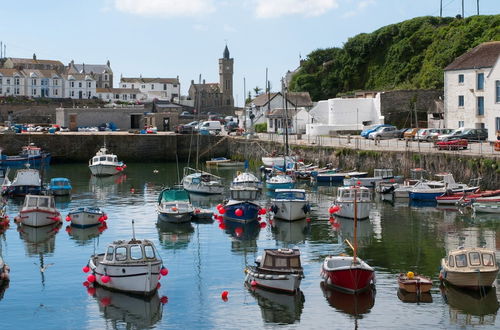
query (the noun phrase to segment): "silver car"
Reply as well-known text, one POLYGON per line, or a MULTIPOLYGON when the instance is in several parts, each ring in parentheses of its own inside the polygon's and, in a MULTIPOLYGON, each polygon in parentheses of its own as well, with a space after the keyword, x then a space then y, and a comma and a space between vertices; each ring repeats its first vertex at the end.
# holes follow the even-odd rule
POLYGON ((399 133, 396 127, 392 126, 388 126, 384 127, 380 127, 375 131, 369 134, 368 138, 373 140, 378 139, 388 139, 397 138, 399 133))

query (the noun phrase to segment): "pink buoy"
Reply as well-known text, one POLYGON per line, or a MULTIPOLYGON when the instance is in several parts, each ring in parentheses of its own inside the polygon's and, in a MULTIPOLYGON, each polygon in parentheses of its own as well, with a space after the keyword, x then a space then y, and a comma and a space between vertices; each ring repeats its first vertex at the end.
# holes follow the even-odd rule
POLYGON ((307 217, 309 218, 306 218, 306 220, 307 222, 311 222, 311 218, 307 217))
POLYGON ((94 296, 96 291, 97 290, 93 287, 89 287, 87 288, 87 292, 90 296, 94 296))
POLYGON ((260 228, 262 228, 262 229, 266 227, 267 226, 266 222, 261 222, 260 224, 260 228))
POLYGON ((85 281, 82 283, 84 287, 89 287, 90 285, 91 284, 87 281, 85 281))
POLYGON ((103 216, 102 216, 104 221, 106 221, 108 218, 109 217, 105 214, 103 214, 103 216))
POLYGON ((96 278, 95 275, 91 274, 87 276, 87 281, 91 283, 95 282, 96 278))
POLYGON ((162 267, 160 271, 160 273, 162 276, 166 276, 169 272, 167 268, 163 267, 162 267))
POLYGON ((161 283, 157 283, 156 289, 157 288, 158 290, 161 286, 161 283))
POLYGON ((71 218, 68 214, 65 219, 65 220, 69 222, 70 220, 71 222, 71 218))
POLYGON ((223 291, 221 294, 221 298, 225 301, 227 301, 229 292, 227 291, 223 291))
POLYGON ((243 212, 244 214, 243 210, 238 208, 238 209, 235 210, 235 215, 239 217, 243 216, 243 212))
POLYGON ((110 277, 106 275, 105 275, 101 277, 101 281, 104 283, 108 283, 110 281, 110 277))
POLYGON ((218 210, 224 206, 222 204, 218 204, 216 207, 217 211, 218 210))
POLYGON ((166 296, 162 296, 160 299, 160 301, 163 305, 168 303, 168 297, 166 296))
POLYGON ((360 186, 361 185, 361 181, 357 181, 357 185, 360 186))
POLYGON ((224 213, 225 215, 226 211, 224 207, 222 207, 219 209, 219 213, 223 215, 224 213))
POLYGON ((251 281, 251 286, 256 286, 257 284, 258 283, 254 280, 251 281))
POLYGON ((84 273, 88 273, 90 270, 89 266, 84 266, 82 269, 82 270, 84 273))
POLYGON ((227 228, 226 227, 225 223, 220 223, 219 226, 219 228, 223 230, 227 228))

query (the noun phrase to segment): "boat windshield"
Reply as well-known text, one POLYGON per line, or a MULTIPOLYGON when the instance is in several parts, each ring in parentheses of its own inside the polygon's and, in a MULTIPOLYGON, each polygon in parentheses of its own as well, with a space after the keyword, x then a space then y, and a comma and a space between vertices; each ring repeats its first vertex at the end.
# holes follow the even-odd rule
POLYGON ((231 199, 238 200, 252 200, 257 199, 259 193, 257 189, 253 190, 245 190, 231 189, 231 199))
POLYGON ((159 202, 164 201, 170 202, 168 201, 189 201, 189 195, 186 190, 185 190, 166 189, 160 194, 158 203, 159 202))
POLYGON ((277 192, 276 195, 276 199, 281 199, 292 200, 297 199, 301 200, 305 200, 305 193, 303 192, 288 191, 286 192, 277 192))
POLYGON ((154 249, 152 245, 144 245, 145 258, 146 257, 148 259, 155 259, 155 253, 154 249))
POLYGON ((130 246, 130 258, 133 260, 139 260, 143 259, 143 253, 140 245, 134 245, 130 246))
POLYGON ((393 172, 392 169, 375 169, 374 172, 374 177, 391 177, 393 176, 393 172))
POLYGON ((101 161, 106 161, 106 156, 102 156, 98 159, 101 161))
POLYGON ((491 267, 495 266, 495 259, 493 255, 494 254, 484 253, 483 252, 482 257, 483 265, 486 266, 491 266, 491 267))

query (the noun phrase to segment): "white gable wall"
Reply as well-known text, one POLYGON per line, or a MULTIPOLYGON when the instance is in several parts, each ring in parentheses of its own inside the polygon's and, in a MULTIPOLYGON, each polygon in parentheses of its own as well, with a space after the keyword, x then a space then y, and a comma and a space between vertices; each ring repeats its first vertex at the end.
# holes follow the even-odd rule
POLYGON ((500 137, 500 56, 495 65, 491 70, 487 76, 485 73, 485 89, 484 93, 485 101, 485 114, 484 119, 485 125, 488 130, 488 141, 496 141, 498 135, 500 137))

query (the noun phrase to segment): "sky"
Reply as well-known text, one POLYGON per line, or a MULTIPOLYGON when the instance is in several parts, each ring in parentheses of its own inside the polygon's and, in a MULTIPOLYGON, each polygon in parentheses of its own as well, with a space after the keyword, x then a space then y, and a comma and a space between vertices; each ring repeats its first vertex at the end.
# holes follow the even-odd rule
MULTIPOLYGON (((415 17, 428 15, 439 16, 439 4, 443 2, 443 16, 455 16, 461 13, 462 0, 44 0, 1 1, 3 14, 0 23, 0 41, 7 45, 6 52, 7 57, 31 57, 35 52, 38 59, 56 59, 66 64, 73 60, 77 63, 104 64, 109 59, 114 75, 114 83, 117 88, 120 76, 129 77, 154 77, 173 78, 179 76, 181 83, 181 92, 186 95, 192 79, 197 82, 200 76, 208 82, 218 82, 218 60, 222 55, 226 43, 234 60, 234 89, 235 105, 242 106, 244 94, 256 87, 265 88, 267 67, 272 91, 280 90, 280 79, 289 70, 294 70, 298 67, 300 58, 306 58, 310 52, 319 48, 340 47, 351 37, 361 33, 369 33, 381 27, 415 17)), ((500 14, 500 0, 479 0, 480 15, 500 14)), ((465 17, 476 14, 477 0, 464 0, 465 17)))

